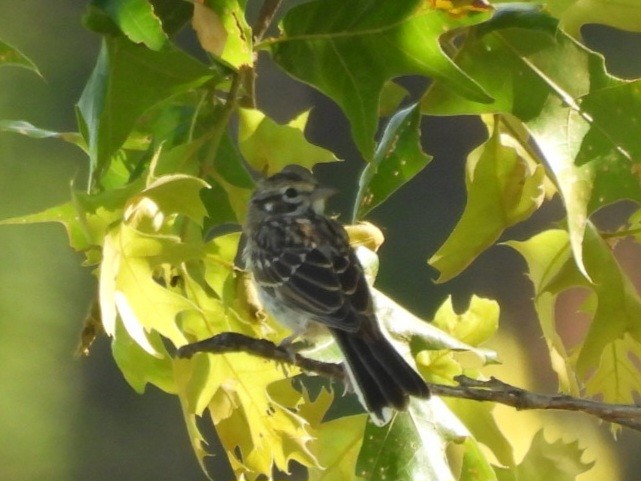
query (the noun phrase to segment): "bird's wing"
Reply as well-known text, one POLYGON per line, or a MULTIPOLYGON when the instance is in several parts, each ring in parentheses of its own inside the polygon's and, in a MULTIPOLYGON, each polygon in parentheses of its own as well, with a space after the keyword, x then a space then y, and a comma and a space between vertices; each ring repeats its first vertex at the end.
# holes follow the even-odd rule
POLYGON ((253 258, 252 268, 256 281, 287 305, 330 327, 354 333, 359 330, 363 317, 372 315, 372 305, 371 298, 361 265, 349 245, 343 227, 327 218, 312 223, 314 232, 309 231, 309 224, 305 224, 306 234, 296 233, 297 225, 289 226, 286 239, 282 244, 263 251, 253 258))

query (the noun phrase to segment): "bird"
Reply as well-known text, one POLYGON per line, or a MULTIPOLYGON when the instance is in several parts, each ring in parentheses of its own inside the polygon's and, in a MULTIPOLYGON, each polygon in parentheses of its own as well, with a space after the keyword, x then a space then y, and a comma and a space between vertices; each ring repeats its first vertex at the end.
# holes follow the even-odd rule
POLYGON ((373 298, 361 264, 349 242, 347 232, 341 223, 324 214, 326 201, 337 190, 321 185, 309 170, 299 165, 288 165, 278 172, 258 182, 250 200, 246 219, 242 227, 245 245, 242 251, 242 259, 251 276, 263 309, 278 322, 294 332, 288 339, 320 331, 328 331, 336 342, 344 358, 348 382, 376 425, 383 426, 391 420, 395 411, 406 411, 410 397, 429 398, 430 392, 427 384, 385 337, 378 323, 373 298))

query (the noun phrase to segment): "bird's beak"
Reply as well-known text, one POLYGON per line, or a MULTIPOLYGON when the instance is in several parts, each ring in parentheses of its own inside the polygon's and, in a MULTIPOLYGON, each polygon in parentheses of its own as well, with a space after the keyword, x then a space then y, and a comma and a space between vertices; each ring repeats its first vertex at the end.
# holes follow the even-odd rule
POLYGON ((314 211, 319 214, 323 214, 325 209, 325 203, 327 198, 337 193, 339 190, 329 187, 320 186, 316 188, 311 195, 311 204, 314 211))
POLYGON ((330 187, 320 186, 315 189, 312 193, 312 197, 313 201, 324 200, 338 193, 338 189, 330 187))

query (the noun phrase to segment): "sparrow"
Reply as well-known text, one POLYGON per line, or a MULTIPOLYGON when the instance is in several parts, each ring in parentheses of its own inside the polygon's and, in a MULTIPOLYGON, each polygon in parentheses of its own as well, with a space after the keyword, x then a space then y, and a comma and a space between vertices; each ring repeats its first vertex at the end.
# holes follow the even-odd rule
POLYGON ((344 358, 349 383, 374 423, 381 426, 389 422, 395 410, 406 410, 410 396, 429 399, 430 393, 427 384, 396 350, 382 332, 378 322, 372 296, 361 265, 349 241, 347 233, 341 224, 324 214, 326 199, 335 193, 334 189, 320 185, 310 171, 299 165, 289 165, 279 172, 259 182, 250 200, 248 212, 243 228, 245 243, 242 255, 246 268, 250 271, 259 299, 267 313, 275 320, 293 331, 291 338, 320 330, 329 332, 337 344, 344 358))

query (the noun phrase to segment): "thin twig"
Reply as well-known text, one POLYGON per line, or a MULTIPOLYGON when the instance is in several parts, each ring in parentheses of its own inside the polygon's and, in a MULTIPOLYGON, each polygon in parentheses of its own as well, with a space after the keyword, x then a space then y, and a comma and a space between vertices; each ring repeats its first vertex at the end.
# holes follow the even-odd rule
POLYGON ((282 1, 283 0, 265 0, 261 7, 258 17, 252 28, 254 43, 258 43, 266 33, 282 1))
MULTIPOLYGON (((495 402, 513 407, 519 410, 532 409, 549 409, 582 412, 606 421, 641 431, 641 405, 612 404, 560 394, 551 395, 533 392, 508 384, 493 377, 488 380, 478 380, 458 375, 454 380, 460 384, 456 386, 430 384, 430 391, 436 395, 474 400, 495 402)), ((290 351, 267 340, 254 338, 238 333, 226 332, 201 341, 183 346, 177 350, 177 357, 190 358, 198 352, 220 353, 241 351, 276 361, 294 365, 305 371, 322 375, 338 381, 345 381, 345 372, 342 365, 314 360, 290 351)))

